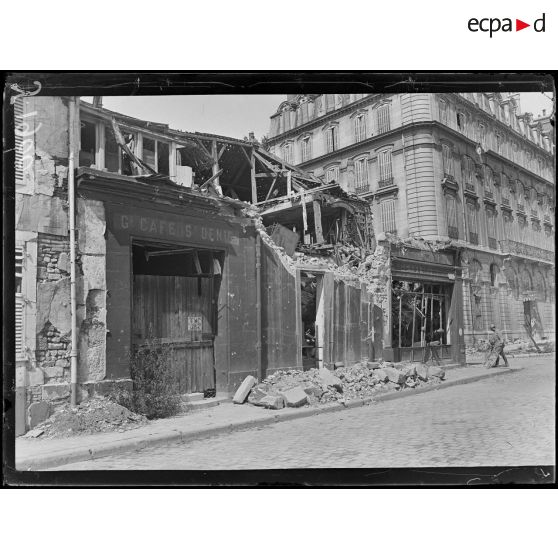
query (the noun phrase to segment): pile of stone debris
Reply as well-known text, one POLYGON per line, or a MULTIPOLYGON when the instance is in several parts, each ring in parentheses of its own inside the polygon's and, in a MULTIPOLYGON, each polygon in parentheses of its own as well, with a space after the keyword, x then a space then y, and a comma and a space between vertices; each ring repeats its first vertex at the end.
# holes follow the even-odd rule
POLYGON ((111 431, 121 432, 147 424, 147 418, 131 411, 105 397, 94 397, 83 401, 80 405, 73 407, 67 403, 56 408, 50 417, 25 434, 29 438, 57 438, 111 431))
POLYGON ((317 406, 333 402, 345 403, 351 400, 368 398, 379 393, 405 389, 414 389, 425 384, 436 384, 444 379, 445 373, 441 367, 412 363, 394 363, 379 361, 377 362, 362 362, 349 367, 337 367, 334 373, 325 368, 302 371, 298 370, 283 370, 277 371, 266 378, 260 383, 252 376, 248 376, 237 390, 233 399, 233 403, 242 404, 246 402, 269 409, 281 409, 285 407, 317 406))

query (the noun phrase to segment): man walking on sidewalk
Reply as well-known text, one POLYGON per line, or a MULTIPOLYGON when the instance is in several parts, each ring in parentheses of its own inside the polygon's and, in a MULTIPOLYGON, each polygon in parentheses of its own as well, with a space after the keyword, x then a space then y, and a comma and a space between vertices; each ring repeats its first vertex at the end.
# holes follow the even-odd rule
POLYGON ((491 324, 490 328, 491 332, 489 338, 489 343, 490 347, 488 355, 484 365, 488 368, 497 367, 499 362, 500 357, 502 357, 505 366, 509 366, 507 358, 504 352, 505 343, 497 331, 495 325, 491 324))

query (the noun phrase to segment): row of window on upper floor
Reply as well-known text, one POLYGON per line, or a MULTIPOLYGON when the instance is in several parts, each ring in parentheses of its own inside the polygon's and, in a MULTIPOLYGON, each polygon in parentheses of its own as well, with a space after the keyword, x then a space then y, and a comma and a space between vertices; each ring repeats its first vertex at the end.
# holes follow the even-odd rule
MULTIPOLYGON (((127 155, 118 146, 111 126, 102 121, 87 120, 82 118, 81 123, 79 162, 79 166, 91 167, 125 175, 131 175, 135 174, 132 163, 127 155)), ((127 130, 123 127, 121 131, 123 139, 130 151, 140 158, 155 171, 160 174, 171 176, 178 166, 184 165, 182 158, 182 149, 180 145, 174 145, 169 141, 162 141, 146 133, 127 130)))
POLYGON ((368 95, 364 94, 324 94, 314 97, 310 96, 308 97, 304 96, 300 97, 297 103, 286 103, 283 107, 280 113, 272 117, 270 135, 275 136, 281 134, 308 122, 323 115, 353 103, 362 99, 368 95))
MULTIPOLYGON (((539 175, 551 181, 553 176, 553 167, 550 159, 537 154, 534 149, 525 147, 519 139, 512 134, 506 133, 504 127, 500 129, 494 126, 490 126, 488 121, 480 117, 473 118, 465 109, 453 105, 446 98, 438 98, 438 116, 441 123, 453 128, 478 143, 485 150, 491 150, 539 175)), ((534 143, 548 152, 553 153, 550 136, 541 134, 527 125, 526 129, 531 136, 523 134, 527 139, 531 139, 534 143)))
MULTIPOLYGON (((494 198, 495 185, 501 189, 501 197, 509 202, 510 198, 510 192, 518 194, 516 199, 529 200, 549 209, 552 204, 552 197, 549 192, 539 191, 533 186, 525 186, 521 180, 508 177, 504 172, 500 172, 497 177, 490 166, 485 164, 477 165, 471 157, 464 156, 462 161, 461 170, 466 191, 476 192, 481 184, 484 190, 484 195, 490 199, 494 198)), ((446 144, 442 144, 442 148, 443 168, 445 176, 451 179, 454 177, 456 167, 454 157, 450 147, 446 144)), ((524 206, 525 202, 517 201, 524 206)))
MULTIPOLYGON (((306 134, 297 141, 291 140, 284 142, 280 147, 279 155, 287 162, 292 164, 305 162, 324 153, 314 153, 314 145, 318 137, 317 133, 313 134, 306 134), (297 144, 298 144, 299 154, 298 158, 296 155, 297 144)), ((368 113, 365 111, 355 113, 352 118, 352 131, 350 144, 361 142, 371 136, 370 126, 368 120, 368 113)), ((388 132, 391 128, 391 109, 390 104, 384 103, 374 109, 375 129, 378 135, 388 132)), ((326 126, 322 131, 323 146, 326 154, 334 152, 340 148, 339 127, 339 123, 333 123, 326 126)))

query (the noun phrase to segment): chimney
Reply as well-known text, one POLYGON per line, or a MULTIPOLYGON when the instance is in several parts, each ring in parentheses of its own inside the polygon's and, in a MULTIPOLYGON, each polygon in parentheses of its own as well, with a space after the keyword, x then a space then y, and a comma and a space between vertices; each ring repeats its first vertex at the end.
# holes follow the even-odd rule
POLYGON ((249 132, 249 140, 250 142, 254 142, 256 141, 255 137, 254 132, 249 132))

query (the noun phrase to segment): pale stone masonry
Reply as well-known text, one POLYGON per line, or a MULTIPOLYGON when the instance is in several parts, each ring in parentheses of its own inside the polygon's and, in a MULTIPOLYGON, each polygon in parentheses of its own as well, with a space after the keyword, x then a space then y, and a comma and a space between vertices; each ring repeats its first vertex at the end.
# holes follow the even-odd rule
POLYGON ((375 233, 394 233, 392 239, 421 238, 431 241, 449 241, 460 250, 460 261, 463 274, 463 326, 465 343, 471 344, 485 338, 488 326, 494 322, 508 339, 526 336, 524 321, 532 320, 537 337, 553 338, 555 330, 554 230, 555 226, 555 148, 547 120, 519 113, 518 94, 466 93, 418 94, 359 94, 289 95, 272 116, 268 146, 271 152, 328 181, 338 182, 343 189, 369 200, 373 208, 375 233))

